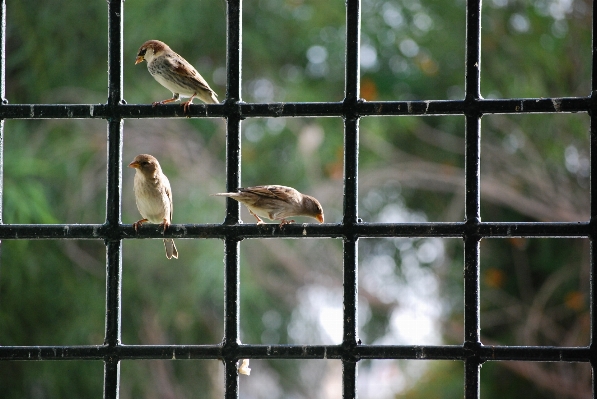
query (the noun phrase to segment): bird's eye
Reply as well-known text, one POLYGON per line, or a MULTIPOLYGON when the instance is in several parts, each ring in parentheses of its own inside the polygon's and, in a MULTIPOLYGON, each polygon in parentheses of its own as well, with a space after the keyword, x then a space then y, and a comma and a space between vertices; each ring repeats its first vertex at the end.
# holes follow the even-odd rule
POLYGON ((138 56, 145 56, 147 50, 148 49, 144 48, 140 50, 138 54, 138 56))

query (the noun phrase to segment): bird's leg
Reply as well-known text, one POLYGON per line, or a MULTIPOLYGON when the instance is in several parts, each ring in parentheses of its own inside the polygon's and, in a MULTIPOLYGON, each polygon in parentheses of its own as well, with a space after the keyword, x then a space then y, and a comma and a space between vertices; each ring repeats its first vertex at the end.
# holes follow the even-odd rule
POLYGON ((148 219, 142 219, 138 221, 134 223, 133 222, 133 226, 136 232, 138 231, 138 227, 142 225, 143 223, 148 221, 148 219))
POLYGON ((279 226, 281 228, 285 225, 290 224, 295 222, 295 220, 290 220, 282 219, 282 220, 279 226))
POLYGON ((185 116, 186 115, 189 119, 190 117, 188 114, 189 106, 192 102, 196 95, 196 93, 194 93, 189 100, 183 103, 182 104, 185 116))
POLYGON ((257 224, 259 225, 264 224, 263 220, 257 215, 252 211, 250 209, 249 211, 257 220, 257 224))
POLYGON ((170 222, 166 221, 168 220, 164 218, 162 223, 159 225, 163 227, 163 233, 165 233, 166 229, 169 227, 170 223, 170 222))
POLYGON ((166 104, 172 102, 179 100, 180 95, 178 94, 180 93, 173 93, 173 97, 171 99, 167 99, 162 101, 153 102, 152 105, 154 107, 158 105, 166 104))

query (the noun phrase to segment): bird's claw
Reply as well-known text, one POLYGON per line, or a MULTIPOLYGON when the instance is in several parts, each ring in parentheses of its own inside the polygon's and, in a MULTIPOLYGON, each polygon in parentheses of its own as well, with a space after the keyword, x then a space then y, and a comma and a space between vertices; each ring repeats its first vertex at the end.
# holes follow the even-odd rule
POLYGON ((189 111, 190 101, 188 101, 181 104, 183 107, 183 111, 186 117, 189 118, 190 118, 189 111))
POLYGON ((176 101, 178 100, 178 97, 173 97, 173 98, 160 101, 157 101, 152 103, 152 107, 154 107, 158 105, 161 105, 176 101))
POLYGON ((133 224, 134 229, 137 234, 138 231, 138 227, 140 227, 143 223, 147 221, 147 219, 142 219, 134 223, 133 224))
POLYGON ((165 218, 162 223, 159 225, 163 227, 163 233, 165 233, 170 224, 165 218))
POLYGON ((183 105, 184 113, 188 119, 191 116, 188 114, 189 110, 189 106, 191 105, 194 98, 196 97, 197 93, 194 93, 190 98, 190 99, 182 104, 183 105))

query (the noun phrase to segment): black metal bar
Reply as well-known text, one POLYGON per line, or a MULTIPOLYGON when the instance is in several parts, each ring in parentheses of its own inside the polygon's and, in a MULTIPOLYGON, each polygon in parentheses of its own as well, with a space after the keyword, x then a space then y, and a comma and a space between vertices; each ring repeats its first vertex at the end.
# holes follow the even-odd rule
POLYGON ((591 353, 590 360, 592 372, 592 390, 593 398, 597 398, 597 379, 595 375, 597 371, 597 311, 596 307, 597 299, 597 242, 595 241, 597 238, 597 8, 593 3, 592 26, 592 64, 590 108, 589 114, 590 116, 590 212, 591 216, 590 223, 591 238, 590 253, 590 301, 589 305, 590 313, 590 345, 591 353))
MULTIPOLYGON (((118 231, 121 220, 122 171, 122 155, 123 121, 117 117, 108 118, 108 137, 107 172, 106 229, 118 231)), ((122 4, 123 0, 110 0, 108 9, 109 15, 109 68, 108 72, 109 82, 109 96, 108 105, 118 104, 122 98, 122 15, 123 9, 122 4)), ((118 237, 115 242, 118 246, 107 244, 108 254, 108 279, 112 278, 111 273, 118 270, 119 266, 120 244, 118 237)), ((107 336, 108 341, 115 344, 121 337, 107 336)), ((120 328, 110 328, 106 329, 114 332, 120 328)), ((108 306, 107 312, 113 310, 108 306)))
MULTIPOLYGON (((121 221, 122 171, 122 156, 123 122, 117 111, 117 106, 123 103, 123 0, 108 0, 108 97, 107 104, 110 114, 107 118, 108 130, 107 137, 108 141, 107 172, 106 227, 117 234, 121 221)), ((121 342, 121 309, 122 241, 118 239, 106 239, 106 316, 105 339, 104 343, 110 347, 117 347, 121 342)), ((104 398, 116 399, 119 395, 120 369, 120 361, 118 357, 111 354, 104 359, 104 398)))
POLYGON ((120 361, 116 358, 106 358, 104 361, 104 381, 103 398, 118 398, 119 387, 120 381, 120 361))
MULTIPOLYGON (((0 104, 6 103, 7 101, 5 97, 6 75, 6 5, 5 0, 1 0, 0 5, 0 104)), ((4 173, 4 134, 5 120, 0 118, 0 225, 4 223, 3 215, 4 173)), ((2 254, 3 246, 0 239, 0 276, 2 269, 2 254)))
POLYGON ((121 257, 122 249, 122 241, 107 241, 107 252, 106 289, 107 293, 106 308, 106 327, 104 344, 111 346, 116 346, 120 344, 121 336, 121 283, 122 261, 121 257))
MULTIPOLYGON (((238 104, 241 100, 242 71, 242 0, 227 0, 227 98, 225 103, 227 114, 226 171, 226 187, 228 191, 233 191, 239 187, 241 179, 241 118, 238 104)), ((240 252, 240 244, 238 239, 233 236, 225 237, 225 293, 223 353, 225 365, 225 390, 224 394, 226 399, 235 399, 239 397, 239 378, 236 364, 237 360, 236 354, 240 341, 239 331, 240 319, 240 264, 239 260, 240 252)), ((227 202, 225 223, 231 225, 238 224, 240 217, 240 208, 238 202, 228 198, 227 202)))
POLYGON ((468 399, 479 398, 480 394, 480 373, 481 363, 478 351, 481 345, 480 340, 480 307, 479 284, 479 242, 480 238, 477 234, 480 217, 480 141, 481 137, 480 124, 481 113, 479 103, 481 96, 480 90, 481 42, 481 0, 468 0, 466 10, 466 54, 465 101, 467 108, 465 116, 465 214, 467 229, 464 239, 464 346, 469 352, 464 364, 465 370, 464 396, 468 399))
MULTIPOLYGON (((401 237, 429 237, 462 238, 472 227, 463 222, 439 223, 362 223, 352 226, 340 224, 296 224, 286 225, 282 228, 273 223, 261 225, 251 224, 230 225, 226 224, 172 224, 164 234, 158 226, 144 225, 136 232, 131 225, 121 225, 120 231, 115 231, 106 225, 93 224, 89 225, 70 224, 64 225, 38 225, 12 224, 0 225, 0 240, 25 239, 31 240, 39 239, 144 239, 164 237, 198 239, 235 237, 239 239, 252 238, 339 238, 353 236, 364 238, 401 237)), ((476 235, 482 238, 540 237, 545 238, 589 238, 592 233, 592 225, 588 222, 549 223, 515 222, 511 223, 501 222, 482 222, 473 227, 476 235)))
MULTIPOLYGON (((359 101, 360 91, 360 0, 346 0, 345 94, 343 115, 344 119, 344 185, 343 208, 343 226, 353 226, 358 223, 358 163, 359 141, 359 116, 356 109, 359 101)), ((342 399, 352 399, 357 397, 357 359, 354 354, 354 350, 357 346, 358 296, 358 237, 351 236, 344 239, 343 280, 344 291, 343 338, 342 346, 345 352, 342 361, 342 399)))
POLYGON ((354 354, 358 344, 358 323, 358 238, 348 238, 344 240, 343 279, 343 285, 344 289, 343 298, 344 319, 343 328, 343 340, 342 344, 343 352, 342 360, 343 392, 343 399, 353 398, 357 398, 356 388, 357 380, 357 366, 358 357, 354 354))
MULTIPOLYGON (((233 193, 240 185, 241 181, 241 118, 237 115, 228 116, 227 123, 226 155, 226 190, 233 193)), ((237 225, 240 219, 240 204, 231 198, 227 198, 226 207, 226 215, 225 224, 230 225, 237 225)))
POLYGON ((360 0, 346 0, 346 27, 345 66, 345 100, 354 103, 359 99, 360 91, 360 20, 361 16, 360 7, 360 0))
POLYGON ((351 237, 344 240, 344 259, 343 257, 344 271, 343 283, 344 289, 344 298, 343 302, 344 306, 343 345, 350 353, 357 345, 357 324, 358 318, 357 307, 358 303, 357 299, 358 295, 358 238, 351 237))
POLYGON ((227 102, 231 102, 235 103, 241 100, 241 87, 242 79, 241 75, 242 65, 242 0, 227 0, 227 102))
POLYGON ((108 88, 109 90, 107 106, 112 107, 122 103, 123 95, 123 58, 122 54, 123 42, 123 4, 124 0, 108 0, 108 8, 109 28, 108 32, 109 36, 108 41, 108 88))
POLYGON ((469 101, 476 101, 481 98, 480 88, 481 52, 481 0, 467 0, 466 9, 466 45, 465 68, 465 100, 469 101))
MULTIPOLYGON (((39 361, 98 360, 113 357, 124 359, 167 359, 174 360, 223 359, 225 351, 222 345, 120 345, 116 347, 105 345, 96 346, 0 346, 0 360, 39 361)), ((478 349, 480 361, 495 361, 578 362, 591 362, 593 350, 589 347, 501 346, 482 346, 478 349)), ((422 360, 465 360, 470 354, 469 350, 460 345, 429 346, 401 345, 359 345, 351 351, 357 359, 399 359, 422 360)), ((236 355, 240 358, 281 359, 343 359, 346 355, 346 349, 341 345, 239 345, 236 350, 236 355)))
MULTIPOLYGON (((7 99, 5 98, 6 94, 6 27, 6 0, 1 0, 0 5, 0 106, 8 103, 7 99)), ((0 167, 0 170, 4 168, 0 167)))
MULTIPOLYGON (((164 105, 156 108, 146 104, 116 104, 112 106, 107 104, 0 104, 0 118, 5 119, 106 119, 116 116, 126 119, 157 118, 186 118, 180 105, 164 105)), ((229 98, 230 104, 194 104, 190 110, 191 117, 226 117, 232 114, 237 114, 243 118, 256 117, 338 117, 346 115, 345 102, 293 103, 236 103, 229 98)), ((589 112, 591 108, 591 97, 555 97, 553 98, 479 99, 475 102, 479 113, 484 114, 576 113, 581 112, 589 112)), ((362 116, 424 116, 463 115, 471 106, 467 101, 457 100, 402 101, 398 102, 380 101, 367 102, 362 100, 351 105, 352 112, 362 116)))
POLYGON ((345 126, 344 170, 344 190, 343 205, 344 211, 343 220, 343 224, 352 226, 358 223, 358 163, 359 141, 359 119, 346 116, 344 122, 345 126))
POLYGON ((239 287, 240 283, 239 262, 240 243, 234 239, 225 239, 225 301, 224 338, 223 343, 225 348, 229 347, 235 349, 240 342, 239 335, 239 287))

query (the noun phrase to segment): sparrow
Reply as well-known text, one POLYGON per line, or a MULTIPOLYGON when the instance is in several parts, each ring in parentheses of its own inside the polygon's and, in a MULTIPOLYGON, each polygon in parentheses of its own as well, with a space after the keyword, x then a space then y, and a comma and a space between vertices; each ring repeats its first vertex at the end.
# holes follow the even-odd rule
POLYGON ((251 214, 257 219, 257 224, 262 224, 265 222, 259 217, 263 217, 273 220, 281 220, 280 227, 295 221, 286 219, 292 216, 308 216, 316 219, 321 223, 325 222, 322 207, 318 200, 311 196, 303 194, 293 188, 279 185, 266 185, 243 188, 238 188, 236 192, 211 194, 214 196, 223 196, 232 198, 246 206, 251 214))
MULTIPOLYGON (((145 154, 139 154, 128 166, 135 169, 134 186, 134 191, 137 207, 143 219, 133 223, 135 231, 145 222, 158 223, 163 226, 164 233, 171 222, 173 209, 172 194, 170 184, 168 179, 163 173, 157 159, 151 155, 145 154)), ((178 253, 174 243, 173 239, 164 239, 166 254, 167 259, 178 258, 178 253)))
POLYGON ((180 97, 191 97, 188 101, 182 103, 185 114, 188 113, 188 108, 195 97, 208 104, 218 104, 217 94, 213 91, 205 80, 193 66, 182 57, 176 53, 166 44, 157 40, 149 40, 139 48, 135 64, 147 61, 147 66, 150 73, 162 86, 173 92, 173 98, 152 103, 153 107, 159 104, 164 104, 179 100, 180 97))

